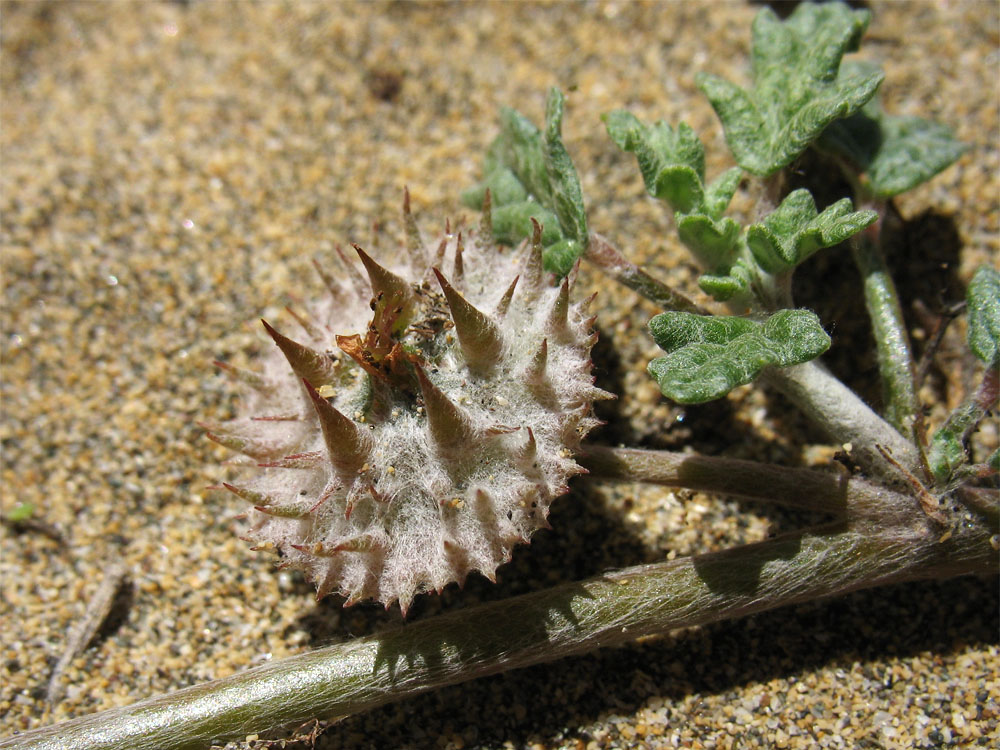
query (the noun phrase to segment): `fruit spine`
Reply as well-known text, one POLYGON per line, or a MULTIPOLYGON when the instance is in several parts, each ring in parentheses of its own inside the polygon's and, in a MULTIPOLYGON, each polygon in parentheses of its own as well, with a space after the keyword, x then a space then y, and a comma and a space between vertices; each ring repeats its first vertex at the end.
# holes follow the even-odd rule
POLYGON ((545 525, 552 499, 567 491, 567 479, 583 471, 572 458, 583 436, 597 423, 591 413, 592 401, 609 396, 592 385, 590 350, 597 338, 584 303, 570 303, 571 277, 554 287, 542 267, 540 231, 517 252, 493 245, 487 204, 481 231, 454 235, 448 230, 432 254, 423 244, 405 198, 403 203, 408 235, 407 257, 390 271, 355 245, 364 273, 340 251, 337 276, 315 264, 330 293, 307 318, 293 313, 303 334, 295 341, 262 322, 277 346, 259 374, 216 363, 249 390, 246 416, 207 429, 211 439, 246 456, 242 462, 261 467, 248 482, 224 485, 251 506, 245 538, 259 548, 276 549, 286 567, 301 568, 317 588, 317 599, 338 591, 350 604, 367 599, 400 604, 404 614, 415 594, 464 580, 472 569, 494 581, 497 566, 510 559, 511 548, 545 525))

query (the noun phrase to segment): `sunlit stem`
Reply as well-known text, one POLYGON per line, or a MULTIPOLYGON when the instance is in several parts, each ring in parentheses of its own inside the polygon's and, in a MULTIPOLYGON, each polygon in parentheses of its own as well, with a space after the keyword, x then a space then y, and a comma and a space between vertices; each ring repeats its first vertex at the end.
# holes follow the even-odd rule
POLYGON ((997 571, 997 556, 982 525, 968 524, 944 539, 922 527, 818 528, 727 551, 626 569, 580 582, 457 611, 370 636, 280 660, 237 675, 2 740, 0 748, 82 750, 164 750, 206 747, 211 740, 222 741, 282 726, 296 726, 312 719, 345 716, 433 689, 690 626, 740 617, 786 605, 895 582, 997 571))

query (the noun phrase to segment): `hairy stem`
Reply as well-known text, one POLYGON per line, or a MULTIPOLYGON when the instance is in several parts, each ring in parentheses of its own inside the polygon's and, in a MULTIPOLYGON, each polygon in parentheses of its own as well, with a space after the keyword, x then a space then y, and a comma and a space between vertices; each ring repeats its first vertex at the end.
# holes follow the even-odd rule
MULTIPOLYGON (((816 360, 788 368, 771 368, 759 378, 783 393, 812 420, 823 428, 831 439, 843 446, 849 445, 852 458, 870 475, 897 484, 907 483, 907 472, 912 476, 923 470, 920 452, 892 426, 878 415, 816 360), (886 460, 877 446, 884 448, 898 465, 886 460)), ((606 239, 593 233, 585 257, 611 278, 667 310, 676 310, 705 315, 712 314, 647 274, 629 261, 606 239)))
POLYGON ((596 233, 592 233, 584 257, 610 278, 648 299, 664 310, 672 310, 703 314, 709 313, 684 295, 651 276, 640 268, 626 259, 607 239, 596 233))
POLYGON ((280 726, 293 726, 317 717, 345 716, 432 689, 689 626, 739 617, 785 605, 894 582, 996 571, 997 560, 982 525, 967 524, 943 541, 923 528, 896 527, 875 531, 822 527, 739 548, 653 565, 633 567, 603 576, 443 615, 383 633, 298 655, 230 677, 133 704, 0 740, 0 749, 161 750, 204 747, 209 741, 234 738, 280 726))
POLYGON ((915 446, 865 404, 859 397, 817 361, 812 361, 786 368, 773 368, 765 372, 761 379, 781 392, 826 432, 831 439, 845 448, 853 460, 870 475, 897 485, 907 481, 906 473, 912 477, 922 470, 920 456, 915 446), (878 449, 879 445, 893 458, 889 462, 878 449))
POLYGON ((886 417, 891 424, 916 445, 920 444, 919 423, 920 410, 914 383, 914 363, 896 288, 888 269, 881 246, 881 233, 887 205, 882 201, 873 201, 862 207, 876 210, 880 220, 850 240, 854 261, 862 277, 866 306, 871 321, 884 393, 886 417))
POLYGON ((577 459, 589 472, 589 477, 600 480, 635 481, 689 489, 778 504, 803 510, 829 514, 852 523, 864 518, 887 526, 906 523, 917 509, 917 502, 908 496, 845 473, 779 466, 751 461, 666 451, 602 446, 585 446, 577 459))

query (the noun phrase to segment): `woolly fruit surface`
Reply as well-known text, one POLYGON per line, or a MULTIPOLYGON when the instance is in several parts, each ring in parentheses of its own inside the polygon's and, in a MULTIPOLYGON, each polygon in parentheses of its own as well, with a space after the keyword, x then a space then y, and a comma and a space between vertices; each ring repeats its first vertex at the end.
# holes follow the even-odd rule
POLYGON ((373 598, 388 606, 398 600, 404 613, 417 593, 440 589, 476 570, 493 580, 497 566, 510 559, 511 548, 545 525, 551 501, 567 490, 568 477, 583 471, 572 458, 583 436, 598 423, 591 415, 592 401, 610 396, 592 385, 590 350, 596 339, 584 302, 570 303, 571 277, 556 287, 542 268, 540 242, 525 243, 518 251, 496 246, 485 233, 446 234, 432 250, 425 248, 408 210, 409 250, 383 266, 358 247, 359 264, 341 253, 336 267, 316 266, 331 294, 311 305, 309 315, 294 315, 298 332, 294 340, 263 322, 276 345, 257 373, 217 363, 248 390, 242 416, 221 425, 206 426, 212 439, 241 453, 253 476, 226 487, 250 505, 244 537, 256 547, 277 550, 285 567, 301 568, 316 586, 318 598, 337 591, 350 603, 373 598))

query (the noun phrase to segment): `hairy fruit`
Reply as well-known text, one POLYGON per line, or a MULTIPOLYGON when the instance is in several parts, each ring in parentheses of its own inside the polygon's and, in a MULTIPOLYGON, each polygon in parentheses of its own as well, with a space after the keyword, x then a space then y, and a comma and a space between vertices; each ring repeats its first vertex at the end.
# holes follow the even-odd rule
POLYGON ((416 594, 460 582, 474 569, 493 580, 497 566, 509 560, 512 547, 545 525, 552 500, 566 491, 568 478, 583 471, 572 458, 583 436, 597 423, 590 412, 594 400, 610 396, 593 385, 589 352, 596 339, 584 302, 570 303, 571 278, 554 287, 542 267, 539 225, 532 241, 515 250, 496 246, 489 232, 447 233, 434 250, 426 249, 405 203, 409 243, 404 259, 384 266, 356 245, 360 265, 341 253, 337 270, 316 266, 331 294, 313 305, 309 317, 294 314, 300 332, 295 339, 263 322, 276 347, 257 373, 217 363, 249 392, 243 417, 208 429, 210 438, 244 455, 256 470, 246 481, 224 485, 250 506, 245 538, 257 547, 276 549, 286 567, 302 568, 320 596, 340 592, 349 603, 370 599, 407 608, 416 594))

